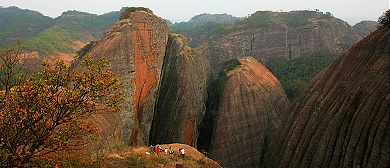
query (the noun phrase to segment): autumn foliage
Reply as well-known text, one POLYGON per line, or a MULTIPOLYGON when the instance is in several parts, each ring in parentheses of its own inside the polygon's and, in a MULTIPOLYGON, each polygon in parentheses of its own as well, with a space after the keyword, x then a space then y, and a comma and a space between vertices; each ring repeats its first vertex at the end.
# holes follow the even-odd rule
MULTIPOLYGON (((88 116, 94 113, 97 104, 105 104, 111 106, 114 111, 121 110, 118 104, 123 98, 120 92, 120 83, 115 75, 108 67, 109 63, 104 57, 95 63, 91 57, 85 56, 81 64, 80 70, 74 70, 62 60, 58 60, 52 64, 47 61, 44 61, 39 72, 30 76, 25 80, 13 80, 18 83, 8 82, 1 85, 2 90, 0 96, 0 167, 12 167, 29 166, 34 165, 35 160, 47 154, 54 152, 77 148, 86 144, 99 131, 87 120, 88 116)), ((20 61, 14 61, 22 52, 11 47, 4 50, 1 54, 0 66, 2 67, 1 78, 23 79, 21 77, 25 76, 21 70, 17 72, 21 74, 15 74, 11 77, 3 71, 5 66, 18 70, 20 61), (6 62, 13 62, 6 66, 6 62)))

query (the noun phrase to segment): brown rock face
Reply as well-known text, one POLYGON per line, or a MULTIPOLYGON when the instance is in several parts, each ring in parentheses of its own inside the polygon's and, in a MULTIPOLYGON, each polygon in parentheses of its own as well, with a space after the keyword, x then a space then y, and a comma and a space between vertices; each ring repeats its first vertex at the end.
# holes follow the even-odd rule
POLYGON ((162 66, 168 35, 168 29, 164 20, 150 13, 139 11, 131 14, 130 19, 123 19, 119 21, 108 30, 95 44, 89 51, 90 55, 94 57, 106 56, 110 60, 113 71, 117 73, 119 78, 123 83, 123 91, 126 96, 124 104, 124 108, 121 112, 122 135, 121 139, 125 144, 132 145, 147 145, 149 140, 149 133, 153 116, 154 106, 156 101, 162 66))
POLYGON ((390 161, 390 46, 390 29, 386 30, 378 30, 357 43, 344 53, 333 63, 314 78, 295 101, 292 106, 292 111, 278 142, 272 150, 266 167, 390 167, 390 161))
MULTIPOLYGON (((339 53, 351 46, 359 40, 360 36, 345 22, 332 16, 331 18, 315 20, 307 24, 298 26, 292 26, 276 24, 257 28, 251 27, 246 27, 246 25, 240 25, 227 33, 221 35, 217 35, 213 37, 207 42, 196 48, 198 50, 210 60, 210 64, 218 68, 222 68, 223 62, 233 58, 249 56, 265 61, 269 58, 284 58, 290 60, 305 55, 309 55, 319 53, 339 53)), ((277 15, 278 11, 269 15, 277 15)), ((262 15, 261 13, 257 15, 262 15)))
POLYGON ((273 141, 276 137, 276 131, 282 124, 285 120, 286 114, 290 104, 284 91, 278 80, 262 65, 256 59, 247 57, 240 60, 242 65, 235 69, 229 72, 227 81, 222 96, 214 137, 212 144, 212 158, 218 162, 222 167, 259 167, 261 158, 268 142, 273 141))
POLYGON ((183 35, 173 34, 169 34, 163 69, 162 80, 160 88, 158 100, 156 104, 155 112, 152 127, 150 138, 150 141, 155 144, 170 143, 175 142, 184 143, 192 146, 196 146, 196 142, 198 135, 197 127, 200 123, 205 112, 205 102, 207 98, 207 91, 206 89, 208 76, 210 67, 207 61, 202 57, 198 55, 188 46, 186 37, 183 35))

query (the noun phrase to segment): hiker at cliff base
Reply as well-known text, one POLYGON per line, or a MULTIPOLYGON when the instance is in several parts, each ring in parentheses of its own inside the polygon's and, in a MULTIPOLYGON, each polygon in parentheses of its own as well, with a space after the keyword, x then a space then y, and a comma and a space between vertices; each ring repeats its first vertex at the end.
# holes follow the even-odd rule
POLYGON ((150 148, 151 152, 155 152, 155 146, 151 145, 150 144, 150 148))
POLYGON ((172 149, 172 147, 169 147, 168 153, 169 151, 170 156, 173 156, 174 152, 172 149))
POLYGON ((161 149, 159 145, 156 147, 156 152, 159 153, 161 149))
POLYGON ((182 157, 184 157, 185 153, 185 152, 184 148, 180 148, 179 151, 182 157))

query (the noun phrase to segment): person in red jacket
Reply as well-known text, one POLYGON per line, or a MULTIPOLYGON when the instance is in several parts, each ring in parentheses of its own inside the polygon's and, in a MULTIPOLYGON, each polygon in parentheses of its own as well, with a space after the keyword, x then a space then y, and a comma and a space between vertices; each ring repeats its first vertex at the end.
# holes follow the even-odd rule
POLYGON ((162 148, 158 145, 156 148, 156 152, 159 153, 161 149, 162 148))

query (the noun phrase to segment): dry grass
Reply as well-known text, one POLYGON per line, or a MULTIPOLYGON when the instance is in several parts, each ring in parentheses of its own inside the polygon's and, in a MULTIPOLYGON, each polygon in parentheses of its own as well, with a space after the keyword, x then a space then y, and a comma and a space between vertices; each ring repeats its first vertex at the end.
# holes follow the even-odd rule
MULTIPOLYGON (((139 168, 174 167, 191 168, 220 167, 217 163, 206 157, 196 150, 189 146, 181 144, 172 144, 171 146, 175 149, 179 146, 185 146, 188 148, 185 152, 189 154, 184 157, 177 155, 170 156, 169 154, 161 153, 158 154, 150 151, 149 147, 126 147, 113 153, 110 153, 103 155, 97 157, 86 153, 82 151, 76 151, 53 154, 50 156, 40 160, 41 164, 41 167, 63 167, 67 168, 74 167, 86 167, 117 168, 126 168, 130 167, 139 168)), ((169 145, 161 145, 164 147, 169 145)))

